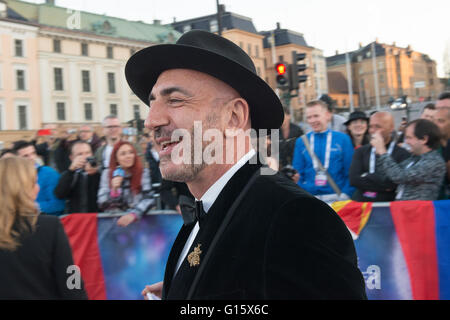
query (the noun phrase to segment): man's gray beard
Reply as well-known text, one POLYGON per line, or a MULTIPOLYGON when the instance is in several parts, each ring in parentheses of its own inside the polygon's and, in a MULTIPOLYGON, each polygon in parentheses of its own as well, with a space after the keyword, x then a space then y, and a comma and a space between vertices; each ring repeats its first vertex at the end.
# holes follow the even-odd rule
MULTIPOLYGON (((177 169, 170 172, 166 174, 161 170, 162 177, 166 180, 180 182, 189 182, 193 180, 197 177, 198 173, 202 171, 207 165, 207 164, 203 162, 200 164, 195 164, 194 165, 193 160, 191 164, 184 164, 180 165, 177 169)), ((172 160, 167 160, 170 161, 172 160)))
MULTIPOLYGON (((208 164, 204 162, 203 155, 204 150, 207 145, 207 143, 203 141, 203 137, 201 137, 202 151, 201 164, 195 163, 194 142, 193 140, 194 136, 194 127, 191 127, 190 134, 192 138, 191 151, 191 155, 190 164, 183 164, 179 165, 177 169, 171 172, 164 174, 163 170, 160 170, 163 178, 166 180, 178 182, 188 182, 193 181, 202 170, 208 166, 208 164)), ((208 115, 205 121, 205 126, 203 126, 202 130, 212 129, 218 123, 219 117, 215 113, 211 113, 213 114, 208 115)), ((170 156, 168 156, 160 159, 160 169, 161 167, 161 163, 165 161, 171 162, 170 156)))

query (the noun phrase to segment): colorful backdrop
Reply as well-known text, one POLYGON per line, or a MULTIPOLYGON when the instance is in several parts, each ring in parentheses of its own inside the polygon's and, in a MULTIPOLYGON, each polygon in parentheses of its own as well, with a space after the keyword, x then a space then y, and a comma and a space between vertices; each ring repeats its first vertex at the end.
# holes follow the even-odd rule
MULTIPOLYGON (((333 203, 332 206, 346 224, 354 239, 358 257, 358 265, 366 281, 366 290, 369 299, 450 299, 450 200, 443 201, 403 201, 379 204, 363 203, 349 201, 333 203)), ((117 217, 105 217, 100 214, 72 214, 61 219, 72 246, 75 262, 80 268, 89 299, 142 299, 140 293, 145 285, 162 281, 166 262, 171 247, 182 224, 181 215, 174 214, 147 215, 140 221, 125 228, 116 226, 117 217)))

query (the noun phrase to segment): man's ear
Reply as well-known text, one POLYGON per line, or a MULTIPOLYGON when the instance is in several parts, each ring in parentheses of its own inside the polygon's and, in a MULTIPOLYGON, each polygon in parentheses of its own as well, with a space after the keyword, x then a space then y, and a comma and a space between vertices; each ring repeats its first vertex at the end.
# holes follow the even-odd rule
POLYGON ((420 140, 424 146, 427 145, 429 138, 429 136, 427 135, 423 135, 425 136, 421 139, 420 140))
POLYGON ((250 128, 250 111, 249 106, 246 100, 242 98, 236 98, 227 103, 228 113, 228 117, 227 121, 226 126, 228 130, 232 131, 240 129, 246 130, 246 129, 250 128))

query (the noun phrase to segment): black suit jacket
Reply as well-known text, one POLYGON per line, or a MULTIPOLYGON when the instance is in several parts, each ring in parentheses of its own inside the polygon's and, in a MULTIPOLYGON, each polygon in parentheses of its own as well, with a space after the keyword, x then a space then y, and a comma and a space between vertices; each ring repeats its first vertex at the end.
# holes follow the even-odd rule
POLYGON ((226 225, 222 225, 231 206, 255 171, 260 170, 261 165, 251 165, 247 163, 228 182, 208 212, 188 254, 200 244, 200 265, 193 266, 185 259, 174 277, 174 271, 180 254, 193 227, 182 227, 173 246, 167 262, 163 288, 163 299, 336 299, 366 299, 364 280, 357 266, 357 259, 352 238, 343 222, 328 205, 312 196, 280 174, 258 176, 226 225))
MULTIPOLYGON (((377 172, 370 174, 369 169, 370 155, 372 146, 369 143, 355 150, 349 172, 349 178, 350 184, 357 188, 352 196, 352 200, 362 202, 387 202, 395 200, 395 192, 397 185, 384 175, 377 172), (368 191, 374 192, 378 193, 375 198, 366 197, 364 193, 368 191)), ((396 145, 391 155, 394 160, 399 163, 410 157, 410 154, 407 150, 396 145)))
POLYGON ((70 265, 74 265, 71 248, 69 242, 59 218, 52 216, 39 216, 34 233, 27 232, 22 234, 20 238, 20 245, 15 251, 11 251, 0 249, 0 299, 88 299, 81 280, 81 289, 68 289, 67 282, 74 284, 68 278, 75 273, 67 273, 67 269, 70 265))

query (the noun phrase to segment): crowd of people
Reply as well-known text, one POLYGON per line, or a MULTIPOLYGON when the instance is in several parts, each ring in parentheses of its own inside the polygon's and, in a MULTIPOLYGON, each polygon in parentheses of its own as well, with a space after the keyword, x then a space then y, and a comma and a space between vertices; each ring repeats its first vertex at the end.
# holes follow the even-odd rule
MULTIPOLYGON (((393 113, 386 111, 373 112, 370 116, 361 111, 353 111, 344 123, 345 129, 341 130, 333 124, 333 114, 328 97, 307 103, 305 112, 307 125, 311 129, 308 133, 297 138, 292 153, 292 163, 285 163, 280 170, 288 172, 290 177, 301 187, 322 200, 329 202, 349 199, 361 202, 379 202, 401 200, 441 200, 450 198, 450 92, 444 92, 439 97, 435 104, 430 103, 425 106, 419 119, 403 123, 396 130, 393 113)), ((284 152, 280 143, 280 156, 284 152)))
POLYGON ((116 116, 109 115, 102 121, 103 137, 99 137, 90 125, 82 125, 76 131, 71 129, 58 130, 53 127, 40 130, 31 141, 20 140, 13 143, 11 149, 2 149, 0 158, 6 158, 14 156, 31 160, 37 171, 37 181, 40 188, 36 201, 41 214, 59 216, 65 214, 106 212, 123 214, 117 222, 119 226, 126 226, 140 218, 151 209, 162 209, 179 210, 178 201, 178 194, 190 195, 184 184, 163 180, 158 167, 158 155, 152 147, 152 135, 144 134, 137 139, 123 134, 122 124, 116 116))
MULTIPOLYGON (((67 213, 102 212, 119 212, 118 226, 124 227, 138 220, 152 208, 167 208, 182 211, 184 223, 169 255, 164 281, 146 287, 142 294, 155 293, 164 299, 236 298, 241 299, 366 299, 364 280, 358 265, 353 241, 344 224, 326 202, 351 199, 359 201, 432 200, 448 198, 450 174, 450 93, 442 93, 434 105, 428 105, 420 118, 404 124, 396 131, 392 113, 379 111, 368 115, 356 110, 347 119, 333 113, 332 99, 326 95, 305 105, 306 125, 302 128, 292 123, 288 110, 284 109, 272 89, 256 75, 256 69, 247 54, 230 41, 204 31, 193 30, 184 34, 175 45, 152 46, 131 57, 125 71, 130 88, 145 104, 151 104, 146 126, 151 131, 134 142, 125 135, 118 117, 111 115, 102 120, 103 137, 98 137, 91 126, 83 125, 77 130, 63 130, 57 136, 51 127, 37 133, 45 141, 16 141, 11 149, 2 150, 0 157, 0 196, 2 200, 0 217, 0 297, 17 298, 86 298, 83 282, 75 290, 67 284, 67 270, 74 264, 69 242, 58 216, 67 213), (245 137, 244 130, 280 128, 278 154, 267 154, 269 165, 281 173, 263 174, 262 163, 251 163, 256 157, 255 149, 246 142, 244 156, 238 157, 238 149, 233 149, 234 163, 206 163, 177 164, 171 157, 175 145, 182 141, 170 137, 176 128, 191 128, 198 119, 207 122, 209 129, 216 129, 226 138, 222 149, 232 148, 235 141, 245 137), (180 56, 186 57, 175 69, 171 59, 180 56), (244 89, 253 86, 260 88, 256 96, 244 89), (155 70, 152 60, 158 56, 161 70, 155 70), (197 271, 201 252, 209 252, 201 257, 204 266, 197 271), (158 153, 152 148, 156 141, 161 148, 158 153), (203 70, 196 70, 200 56, 203 70), (303 253, 293 256, 291 250, 303 253), (204 54, 211 58, 203 60, 204 54)), ((264 136, 267 149, 274 141, 264 136)))
MULTIPOLYGON (((353 111, 347 119, 333 113, 332 100, 325 94, 317 100, 307 103, 305 110, 305 122, 303 126, 293 123, 288 108, 284 108, 285 116, 279 134, 279 154, 267 158, 269 166, 285 175, 311 194, 328 203, 341 200, 352 200, 362 202, 377 202, 401 200, 425 200, 448 199, 450 195, 450 93, 444 91, 434 105, 430 103, 425 106, 419 119, 406 123, 402 122, 399 128, 395 128, 393 113, 385 111, 375 112, 368 116, 362 111, 353 111)), ((36 201, 42 213, 59 216, 63 214, 95 212, 116 212, 125 213, 118 221, 118 226, 126 226, 139 219, 151 209, 167 209, 180 211, 178 196, 183 195, 192 197, 185 183, 164 180, 159 169, 159 155, 154 149, 154 132, 145 133, 133 141, 123 134, 122 126, 117 116, 109 115, 102 122, 103 136, 99 137, 90 125, 83 125, 77 130, 63 130, 58 133, 55 128, 47 129, 45 136, 38 135, 31 141, 20 140, 13 143, 13 148, 1 150, 1 158, 16 156, 32 160, 37 170, 37 177, 40 188, 36 201)))

